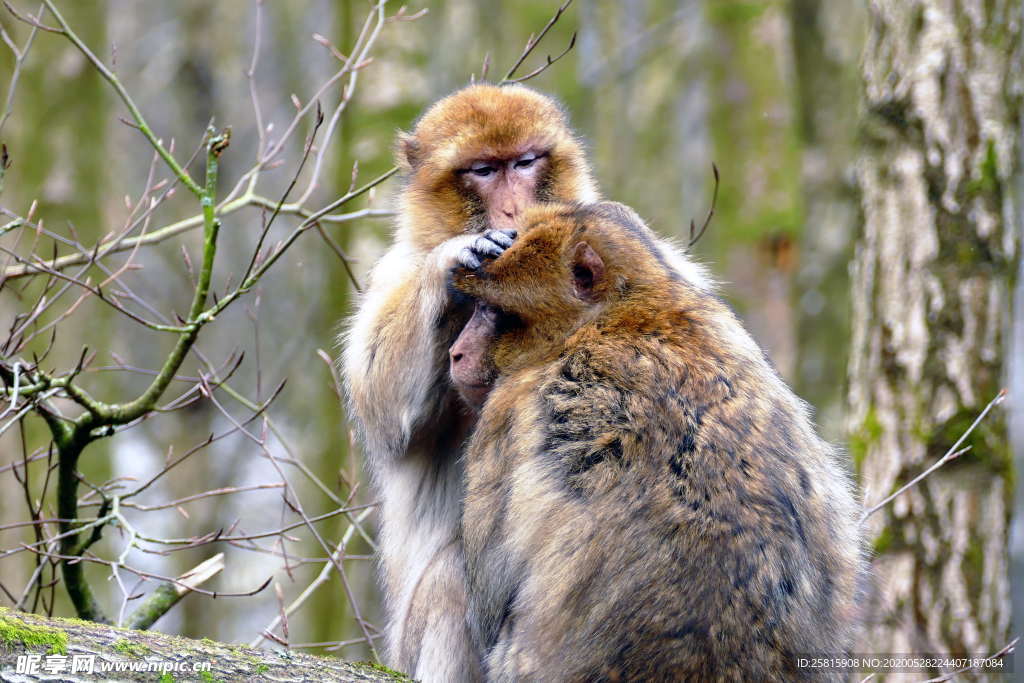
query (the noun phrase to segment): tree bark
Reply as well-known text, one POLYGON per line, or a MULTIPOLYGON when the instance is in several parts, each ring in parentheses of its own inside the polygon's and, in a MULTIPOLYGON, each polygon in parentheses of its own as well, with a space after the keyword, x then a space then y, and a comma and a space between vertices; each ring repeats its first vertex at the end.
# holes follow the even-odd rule
MULTIPOLYGON (((389 681, 410 679, 382 667, 287 651, 263 650, 216 642, 206 639, 199 641, 147 631, 134 631, 77 620, 50 619, 34 614, 13 612, 0 607, 0 681, 34 680, 35 676, 18 671, 18 656, 23 655, 41 655, 44 664, 48 655, 66 658, 61 662, 65 667, 58 672, 61 681, 93 681, 97 680, 154 681, 160 676, 161 668, 152 671, 100 670, 104 663, 124 667, 130 664, 140 666, 149 662, 165 665, 183 664, 187 668, 168 671, 172 680, 275 681, 389 681), (70 673, 75 655, 93 655, 93 672, 70 673), (192 672, 192 664, 210 662, 209 676, 192 672)), ((46 673, 46 669, 40 668, 35 675, 46 673)))
MULTIPOLYGON (((940 458, 1004 384, 1010 300, 1019 240, 1014 227, 1022 208, 1011 189, 1019 176, 1019 117, 1021 110, 1020 3, 937 0, 870 0, 867 46, 863 63, 864 94, 863 153, 856 171, 865 223, 853 264, 853 327, 849 377, 850 449, 870 506, 940 458)), ((982 653, 996 651, 1007 643, 1010 612, 1007 540, 1013 463, 1003 414, 997 410, 964 443, 972 448, 867 520, 867 533, 874 545, 874 583, 862 651, 885 653, 982 653)))

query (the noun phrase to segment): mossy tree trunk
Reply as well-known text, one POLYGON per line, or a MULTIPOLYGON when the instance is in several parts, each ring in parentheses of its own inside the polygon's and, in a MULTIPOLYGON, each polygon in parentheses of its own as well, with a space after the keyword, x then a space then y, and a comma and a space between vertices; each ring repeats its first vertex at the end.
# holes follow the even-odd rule
POLYGON ((78 620, 50 619, 34 614, 13 612, 0 607, 0 680, 35 680, 42 678, 71 682, 105 680, 134 681, 300 681, 375 682, 412 680, 402 674, 374 664, 346 662, 335 657, 322 657, 290 651, 261 650, 204 639, 194 640, 147 631, 135 631, 78 620), (205 670, 192 671, 195 665, 210 666, 205 670))
MULTIPOLYGON (((1004 384, 1012 282, 1019 245, 1014 226, 1022 211, 1010 190, 1020 173, 1021 49, 1020 5, 1012 2, 947 3, 940 0, 870 0, 867 44, 863 65, 865 117, 863 151, 857 174, 865 223, 853 265, 853 321, 849 400, 851 450, 869 503, 881 499, 941 457, 1004 384)), ((1006 644, 1010 614, 1007 541, 1012 463, 1003 414, 997 409, 966 442, 972 448, 870 518, 866 526, 875 551, 875 583, 862 652, 993 652, 1006 644)))

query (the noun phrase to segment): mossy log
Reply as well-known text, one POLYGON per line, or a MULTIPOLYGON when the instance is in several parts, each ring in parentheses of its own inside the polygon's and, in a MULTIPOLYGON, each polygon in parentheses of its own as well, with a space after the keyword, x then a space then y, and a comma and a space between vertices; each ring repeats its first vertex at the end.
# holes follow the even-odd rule
POLYGON ((380 666, 281 650, 263 650, 207 640, 195 640, 149 631, 135 631, 81 620, 52 618, 0 608, 0 681, 58 680, 63 681, 181 681, 391 681, 410 679, 380 666), (31 662, 23 656, 19 672, 19 656, 34 655, 31 662), (209 662, 209 671, 194 667, 209 662), (26 664, 34 665, 32 671, 26 671, 26 664), (86 670, 90 661, 92 672, 86 670))

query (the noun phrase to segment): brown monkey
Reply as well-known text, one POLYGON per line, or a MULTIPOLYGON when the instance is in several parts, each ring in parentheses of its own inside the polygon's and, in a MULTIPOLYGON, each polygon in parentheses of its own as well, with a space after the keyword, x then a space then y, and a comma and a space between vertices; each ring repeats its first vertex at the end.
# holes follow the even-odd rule
POLYGON ((460 90, 429 108, 412 131, 398 136, 396 156, 407 182, 399 197, 397 229, 393 245, 374 267, 369 284, 344 339, 343 370, 350 407, 374 483, 381 497, 380 553, 388 619, 386 661, 420 680, 466 680, 474 677, 477 658, 470 652, 465 627, 465 581, 459 536, 463 486, 461 447, 473 419, 459 402, 447 376, 447 351, 469 313, 449 297, 448 274, 461 256, 468 266, 510 244, 510 233, 500 231, 513 225, 524 208, 541 200, 594 201, 597 195, 582 149, 560 108, 549 98, 525 87, 477 85, 460 90))
POLYGON ((815 434, 804 404, 785 386, 727 306, 669 262, 648 228, 626 207, 605 203, 589 206, 539 206, 525 213, 518 240, 504 253, 476 268, 454 269, 454 287, 480 301, 450 352, 452 377, 469 401, 487 396, 466 452, 467 487, 463 524, 470 599, 468 619, 476 646, 483 652, 489 681, 798 680, 812 675, 795 667, 798 653, 844 653, 852 642, 856 584, 863 563, 851 480, 831 448, 815 434))

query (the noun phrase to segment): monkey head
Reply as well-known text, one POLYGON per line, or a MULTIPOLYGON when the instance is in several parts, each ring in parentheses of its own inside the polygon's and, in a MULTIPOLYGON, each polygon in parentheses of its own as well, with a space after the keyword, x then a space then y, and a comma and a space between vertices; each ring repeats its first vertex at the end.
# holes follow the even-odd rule
POLYGON ((470 407, 480 408, 498 376, 529 367, 540 366, 558 357, 574 337, 611 331, 649 335, 674 322, 665 318, 665 307, 660 305, 680 282, 660 256, 649 230, 632 210, 616 203, 606 202, 591 205, 546 204, 529 208, 522 217, 519 239, 495 258, 486 259, 475 268, 462 265, 452 270, 453 287, 477 301, 474 312, 450 350, 450 373, 453 383, 470 407))
POLYGON ((553 99, 523 86, 473 85, 458 91, 434 104, 426 111, 410 133, 399 133, 396 148, 396 162, 408 180, 407 190, 402 193, 400 215, 411 218, 402 227, 419 247, 427 250, 459 234, 481 231, 486 228, 513 228, 526 208, 541 201, 594 202, 597 196, 582 146, 570 129, 566 115, 553 99))

